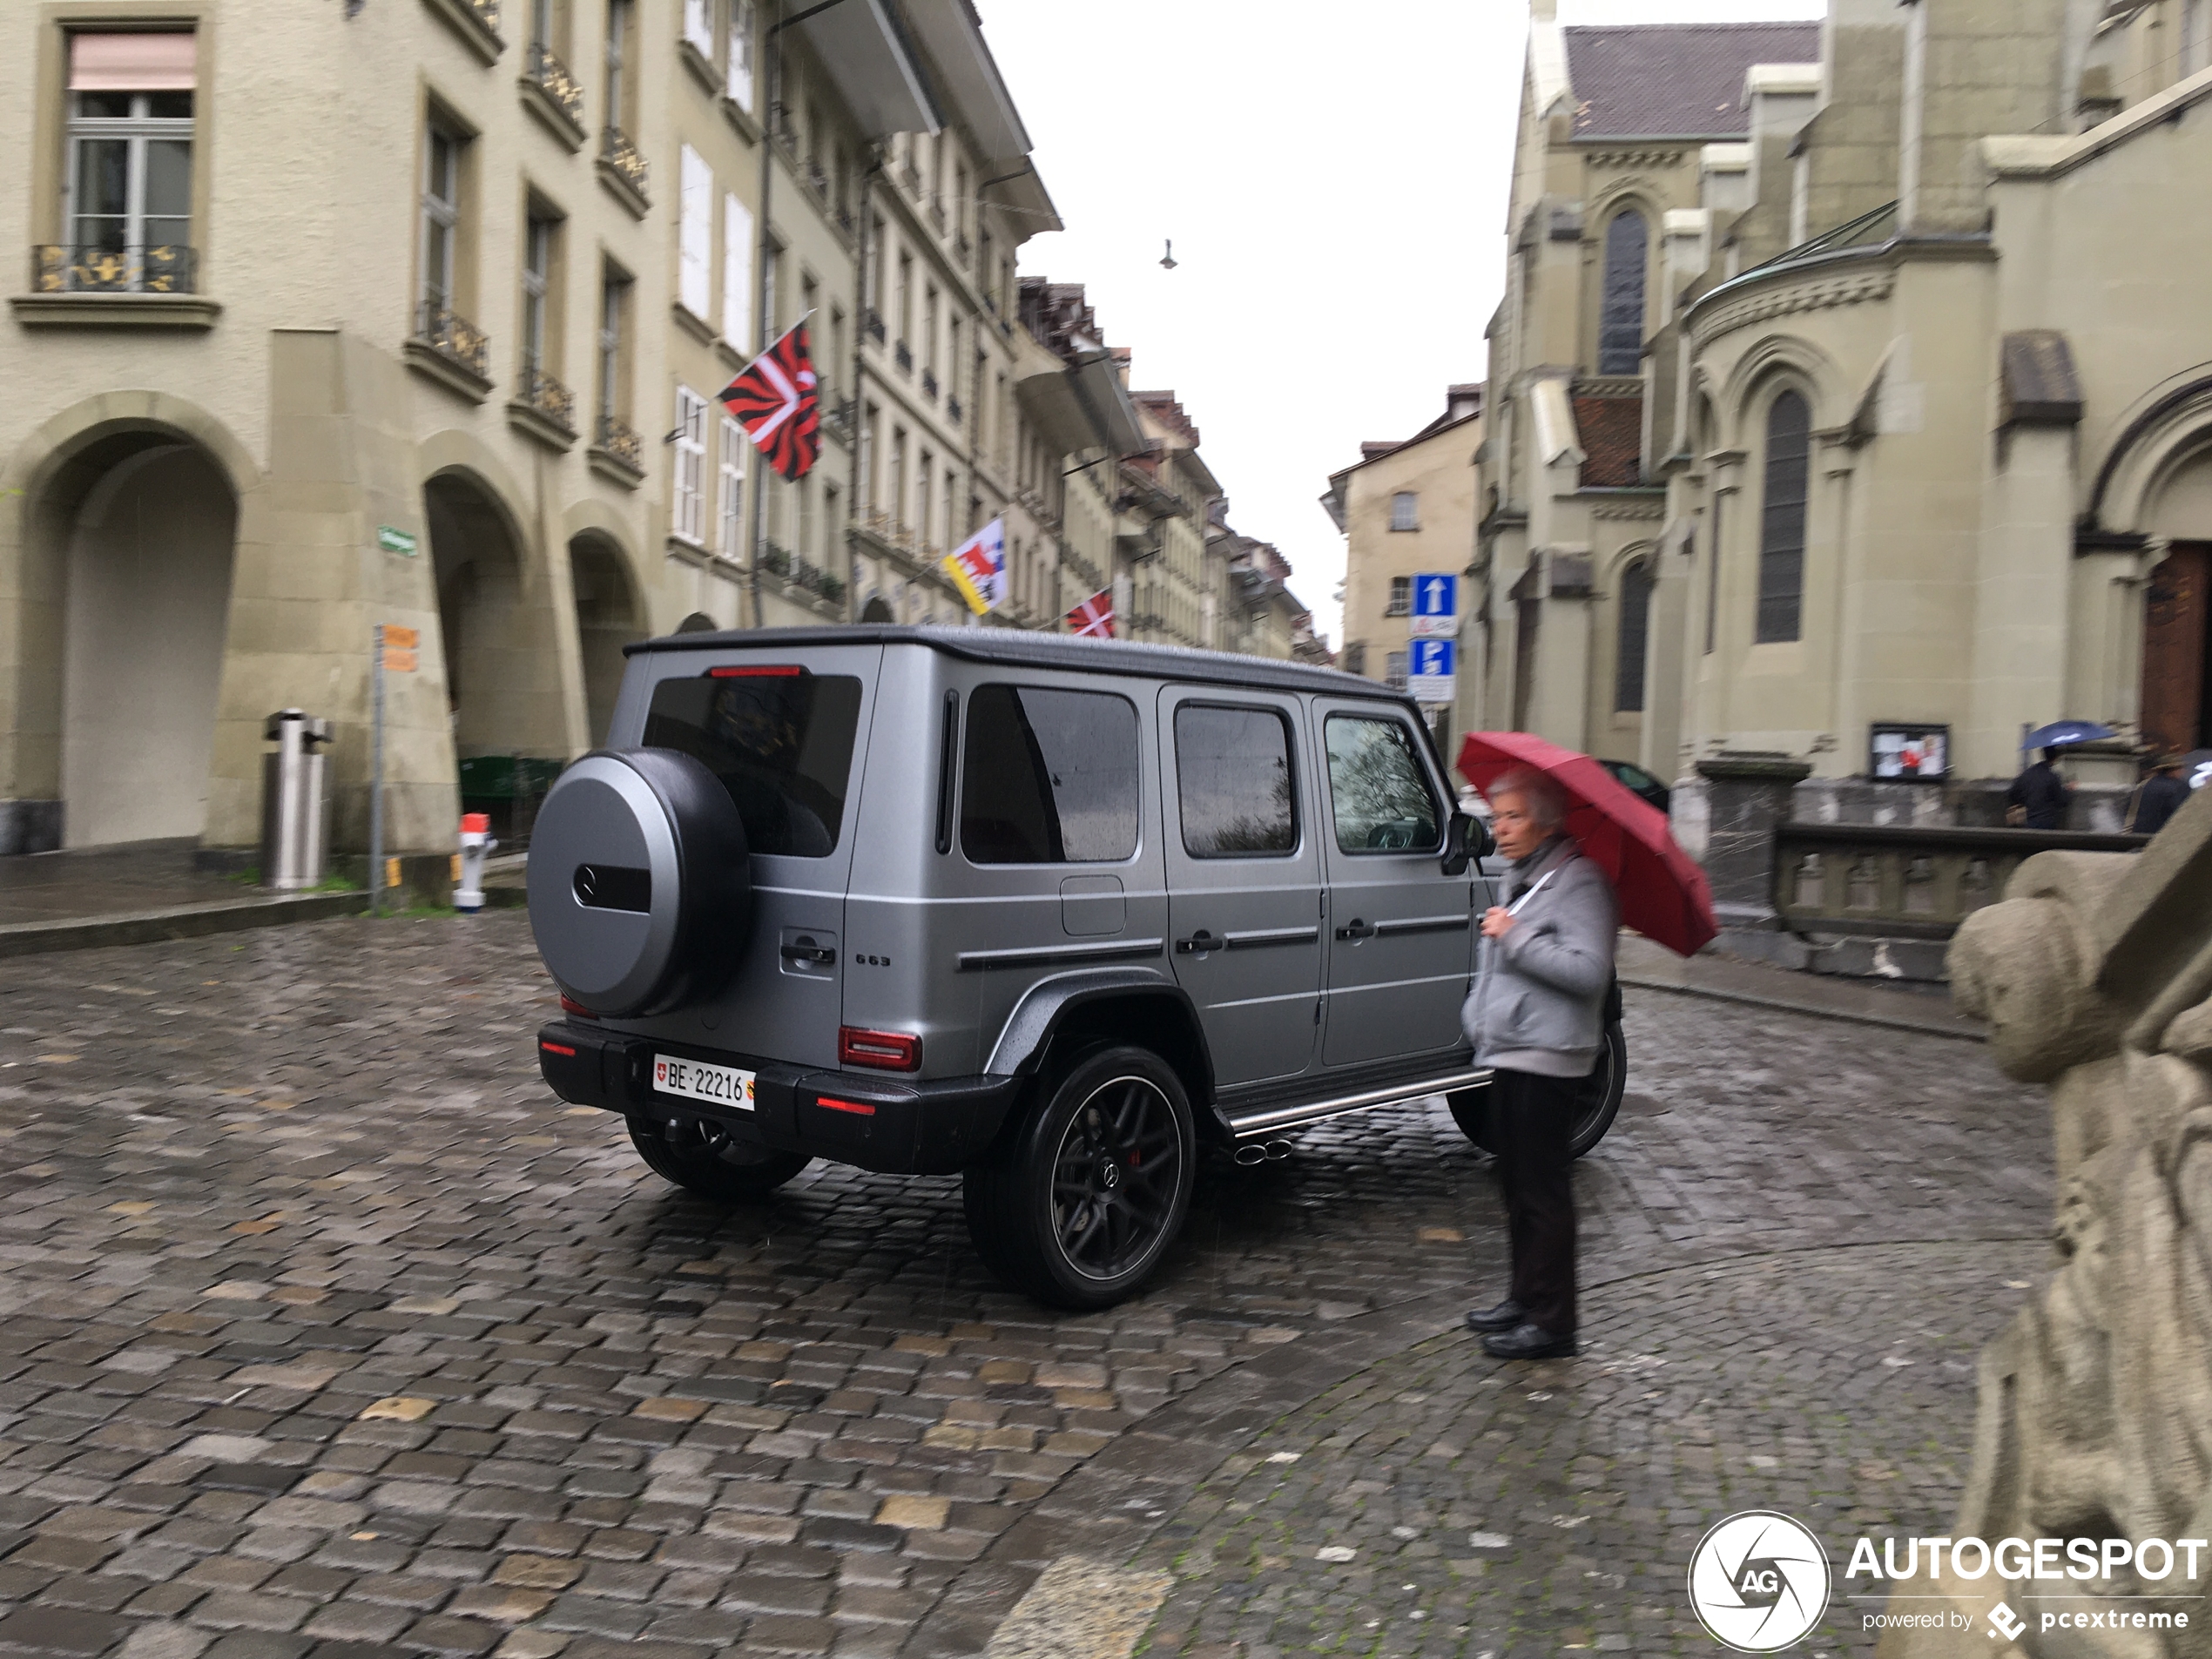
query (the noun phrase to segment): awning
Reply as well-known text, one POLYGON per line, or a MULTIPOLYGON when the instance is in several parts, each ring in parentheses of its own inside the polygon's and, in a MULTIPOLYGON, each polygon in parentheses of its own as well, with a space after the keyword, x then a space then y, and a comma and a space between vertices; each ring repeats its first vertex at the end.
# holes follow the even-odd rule
POLYGON ((1103 448, 1117 457, 1142 451, 1147 443, 1136 412, 1109 354, 1100 353, 1071 367, 1042 372, 1017 381, 1016 390, 1029 417, 1064 454, 1103 448))
POLYGON ((985 203, 1012 217, 1021 237, 1060 231, 1065 228, 1042 180, 1032 165, 1015 172, 1009 164, 1011 176, 986 180, 985 203))
POLYGON ((865 136, 876 140, 897 132, 937 133, 942 125, 919 65, 900 27, 881 0, 839 0, 797 24, 819 54, 825 73, 835 84, 865 136))
POLYGON ((956 115, 972 132, 981 155, 992 161, 1010 163, 1029 153, 1031 143, 968 0, 913 0, 910 10, 917 33, 937 72, 940 86, 953 108, 946 113, 956 115))
POLYGON ((73 91, 148 91, 190 90, 195 87, 196 36, 189 30, 138 33, 89 31, 72 32, 70 38, 70 89, 73 91))

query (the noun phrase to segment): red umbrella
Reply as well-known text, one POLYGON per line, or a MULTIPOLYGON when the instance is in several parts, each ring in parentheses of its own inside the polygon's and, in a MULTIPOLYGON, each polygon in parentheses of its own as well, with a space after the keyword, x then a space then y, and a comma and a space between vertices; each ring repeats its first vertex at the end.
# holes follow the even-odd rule
POLYGON ((1622 923, 1683 956, 1692 955, 1718 934, 1706 875, 1673 840, 1665 814, 1627 789, 1595 760, 1523 732, 1479 732, 1465 738, 1457 768, 1485 796, 1505 772, 1525 768, 1548 776, 1568 799, 1565 830, 1610 880, 1619 897, 1622 923))

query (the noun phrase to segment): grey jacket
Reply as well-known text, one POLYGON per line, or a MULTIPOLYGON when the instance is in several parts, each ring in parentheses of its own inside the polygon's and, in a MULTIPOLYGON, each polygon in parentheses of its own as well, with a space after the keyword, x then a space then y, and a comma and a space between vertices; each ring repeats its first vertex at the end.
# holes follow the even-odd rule
POLYGON ((1580 1078, 1592 1072, 1603 1041, 1603 1010, 1613 974, 1619 919, 1618 903, 1607 877, 1565 837, 1557 837, 1528 858, 1509 867, 1499 900, 1509 909, 1521 894, 1533 892, 1502 940, 1482 940, 1476 984, 1462 1011, 1462 1024, 1480 1065, 1553 1076, 1580 1078))

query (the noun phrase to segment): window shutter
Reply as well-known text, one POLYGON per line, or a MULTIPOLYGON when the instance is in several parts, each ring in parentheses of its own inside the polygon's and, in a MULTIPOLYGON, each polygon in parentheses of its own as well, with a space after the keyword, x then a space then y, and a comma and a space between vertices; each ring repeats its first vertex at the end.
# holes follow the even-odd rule
POLYGON ((734 193, 725 196, 725 216, 724 307, 723 337, 741 352, 752 349, 751 295, 752 289, 753 251, 752 215, 734 193))
POLYGON ((711 314, 711 206, 712 175, 705 160, 687 144, 680 152, 679 251, 679 299, 685 308, 704 321, 711 314))
POLYGON ((728 51, 726 93, 729 98, 745 112, 752 113, 755 103, 753 56, 754 18, 752 0, 733 0, 728 51))
POLYGON ((714 54, 713 26, 711 0, 685 0, 684 18, 684 37, 711 64, 714 54))

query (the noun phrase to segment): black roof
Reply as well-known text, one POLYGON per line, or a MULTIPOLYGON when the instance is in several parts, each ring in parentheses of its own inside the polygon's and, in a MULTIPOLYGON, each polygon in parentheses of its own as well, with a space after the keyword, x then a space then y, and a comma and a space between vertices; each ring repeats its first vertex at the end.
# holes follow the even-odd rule
POLYGON ((1574 26, 1565 29, 1569 77, 1576 105, 1573 128, 1575 138, 1743 138, 1749 134, 1749 111, 1743 98, 1747 72, 1759 64, 1815 63, 1819 57, 1822 25, 1817 23, 1752 23, 1749 24, 1574 26))
POLYGON ((1331 669, 1224 652, 994 628, 959 628, 862 624, 859 624, 684 633, 631 644, 625 654, 688 651, 786 651, 815 645, 896 644, 921 645, 963 660, 1033 668, 1104 673, 1288 691, 1379 698, 1412 707, 1411 700, 1370 679, 1331 669))

